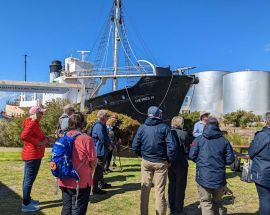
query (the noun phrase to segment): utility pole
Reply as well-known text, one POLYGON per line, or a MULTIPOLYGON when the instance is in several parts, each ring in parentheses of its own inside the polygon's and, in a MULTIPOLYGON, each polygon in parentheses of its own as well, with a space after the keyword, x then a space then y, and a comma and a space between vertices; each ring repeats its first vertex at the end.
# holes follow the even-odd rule
POLYGON ((25 66, 24 70, 25 74, 24 80, 26 83, 27 77, 27 59, 28 55, 26 54, 22 56, 24 56, 24 66, 25 66))

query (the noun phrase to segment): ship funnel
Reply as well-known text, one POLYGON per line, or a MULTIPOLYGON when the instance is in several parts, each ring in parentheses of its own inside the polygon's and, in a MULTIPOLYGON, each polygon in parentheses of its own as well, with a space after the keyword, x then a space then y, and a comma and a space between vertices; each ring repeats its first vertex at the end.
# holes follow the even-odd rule
POLYGON ((62 67, 61 61, 57 60, 56 60, 52 61, 52 62, 50 66, 50 82, 51 82, 55 81, 53 80, 59 77, 61 73, 62 67))

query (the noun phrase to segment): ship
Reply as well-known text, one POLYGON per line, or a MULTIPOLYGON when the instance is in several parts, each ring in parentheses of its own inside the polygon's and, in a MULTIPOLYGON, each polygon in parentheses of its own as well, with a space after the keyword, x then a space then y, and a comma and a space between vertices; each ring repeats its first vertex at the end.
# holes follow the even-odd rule
MULTIPOLYGON (((93 64, 86 62, 85 58, 89 51, 78 51, 82 54, 82 59, 70 58, 66 59, 64 69, 62 69, 61 61, 53 61, 50 67, 50 82, 82 84, 84 89, 80 97, 76 98, 77 92, 70 92, 63 97, 70 100, 75 99, 74 103, 84 103, 86 109, 90 112, 95 110, 104 109, 123 114, 137 120, 141 123, 147 118, 147 109, 151 106, 158 106, 163 112, 163 119, 167 124, 175 116, 179 114, 181 106, 188 91, 192 85, 198 83, 198 79, 193 75, 186 75, 186 72, 194 67, 182 67, 174 71, 169 67, 162 67, 147 60, 139 60, 128 39, 122 0, 114 0, 100 40, 97 46, 97 50, 94 52, 95 56, 93 64), (100 95, 100 89, 106 84, 108 79, 112 80, 112 88, 111 92, 100 95), (137 83, 132 85, 128 84, 123 87, 119 87, 119 83, 122 79, 137 80, 137 83), (108 65, 114 65, 109 68, 108 65), (123 58, 121 62, 120 56, 123 58)), ((48 100, 53 95, 47 94, 44 100, 48 100)))

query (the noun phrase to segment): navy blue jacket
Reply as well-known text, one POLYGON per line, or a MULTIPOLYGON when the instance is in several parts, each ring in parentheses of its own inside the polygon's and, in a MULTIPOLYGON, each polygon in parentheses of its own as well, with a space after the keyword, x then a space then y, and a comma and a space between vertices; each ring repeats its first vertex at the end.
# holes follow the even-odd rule
POLYGON ((97 156, 106 156, 108 152, 109 148, 109 146, 111 143, 106 125, 105 125, 99 121, 97 121, 92 127, 90 130, 89 135, 93 138, 94 144, 95 142, 97 156))
POLYGON ((145 123, 140 126, 134 138, 132 145, 132 150, 134 150, 137 155, 148 161, 153 162, 165 162, 163 161, 173 162, 175 158, 176 154, 176 143, 174 138, 168 125, 164 124, 161 120, 154 118, 148 118, 145 123))
POLYGON ((205 127, 202 136, 197 137, 193 142, 190 150, 189 157, 192 161, 196 162, 196 179, 197 183, 204 187, 209 188, 216 189, 224 187, 226 184, 226 165, 229 165, 233 163, 235 159, 234 154, 232 147, 227 139, 223 137, 222 133, 218 127, 212 124, 210 124, 205 127))
POLYGON ((176 141, 176 157, 170 168, 177 172, 178 171, 182 171, 188 167, 188 162, 187 158, 191 143, 191 139, 187 131, 184 131, 180 129, 172 129, 172 134, 174 137, 176 141))
POLYGON ((256 183, 266 187, 270 188, 270 129, 268 128, 264 128, 264 129, 256 133, 254 138, 249 149, 249 155, 252 161, 252 166, 251 170, 252 174, 252 180, 256 183))

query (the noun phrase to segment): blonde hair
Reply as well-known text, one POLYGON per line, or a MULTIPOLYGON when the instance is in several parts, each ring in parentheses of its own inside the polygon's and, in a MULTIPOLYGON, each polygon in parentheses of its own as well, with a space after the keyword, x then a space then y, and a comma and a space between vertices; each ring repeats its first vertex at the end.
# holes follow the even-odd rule
POLYGON ((99 110, 97 114, 97 118, 100 120, 101 120, 106 116, 108 116, 108 114, 106 110, 99 110))
POLYGON ((173 117, 173 118, 171 122, 171 127, 174 128, 183 128, 184 124, 184 120, 183 117, 177 116, 173 117))

